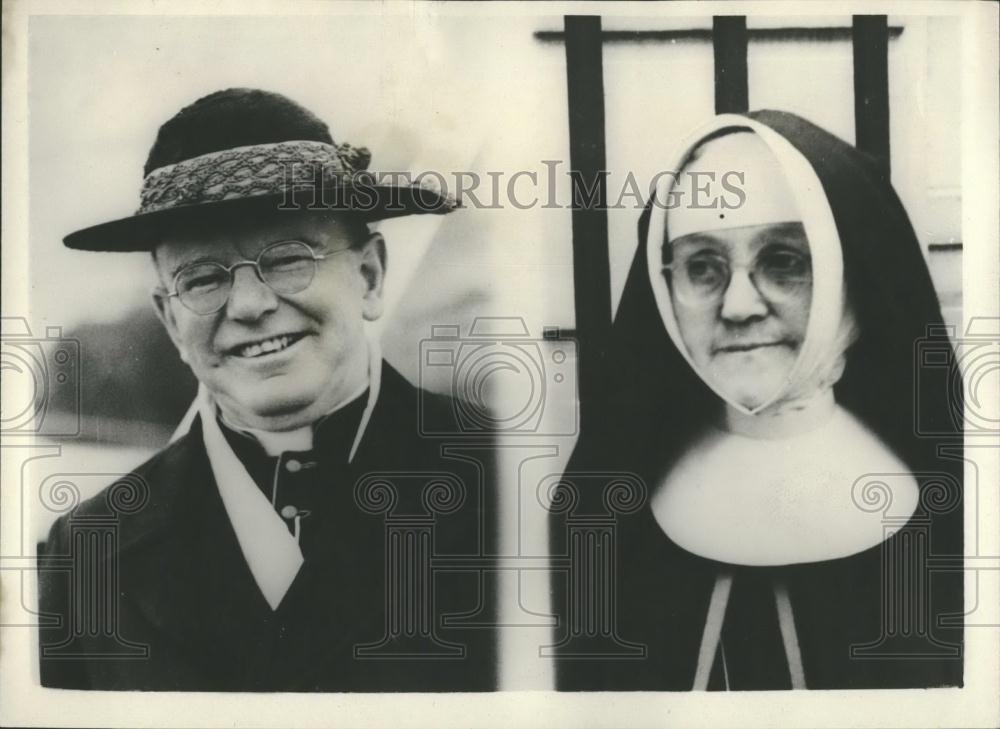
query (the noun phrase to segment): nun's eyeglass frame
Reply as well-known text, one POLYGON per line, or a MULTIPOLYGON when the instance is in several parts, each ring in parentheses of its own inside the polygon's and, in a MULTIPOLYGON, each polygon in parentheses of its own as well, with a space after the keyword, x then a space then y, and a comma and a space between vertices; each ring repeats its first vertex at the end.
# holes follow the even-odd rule
POLYGON ((166 298, 176 297, 188 309, 198 315, 214 314, 224 308, 228 302, 234 284, 236 268, 250 265, 254 270, 258 279, 278 295, 287 295, 299 293, 307 288, 313 281, 319 262, 350 249, 346 248, 322 254, 317 252, 307 243, 296 240, 286 240, 270 244, 262 250, 255 259, 238 261, 228 266, 216 261, 205 261, 195 262, 180 269, 173 278, 173 290, 165 293, 166 298))
POLYGON ((695 254, 678 261, 662 265, 661 270, 676 297, 687 306, 703 308, 714 306, 721 302, 732 281, 733 273, 740 270, 746 271, 749 279, 761 296, 774 303, 783 303, 812 283, 811 257, 798 251, 782 250, 778 252, 763 250, 751 263, 735 265, 723 256, 695 254), (693 279, 690 265, 694 259, 701 263, 711 263, 717 266, 714 280, 698 281, 693 279), (794 263, 805 269, 797 272, 779 271, 772 266, 775 255, 786 256, 794 263))

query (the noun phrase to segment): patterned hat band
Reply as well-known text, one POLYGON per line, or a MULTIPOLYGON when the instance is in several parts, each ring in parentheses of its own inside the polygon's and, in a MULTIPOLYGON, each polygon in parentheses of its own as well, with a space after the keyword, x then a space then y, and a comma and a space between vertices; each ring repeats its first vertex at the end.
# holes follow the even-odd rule
POLYGON ((140 207, 136 215, 178 207, 283 193, 298 185, 315 183, 321 169, 323 181, 336 180, 343 185, 366 170, 372 156, 365 147, 354 148, 347 144, 333 145, 320 142, 301 140, 239 147, 212 152, 153 170, 143 180, 140 207))

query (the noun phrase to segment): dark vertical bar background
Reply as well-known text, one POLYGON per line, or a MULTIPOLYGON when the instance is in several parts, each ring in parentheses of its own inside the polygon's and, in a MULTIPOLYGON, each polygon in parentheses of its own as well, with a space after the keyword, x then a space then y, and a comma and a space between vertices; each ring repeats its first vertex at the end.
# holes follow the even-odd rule
POLYGON ((887 180, 890 172, 890 147, 888 81, 888 32, 887 15, 854 15, 852 24, 856 147, 877 157, 881 161, 887 180))
POLYGON ((606 163, 601 21, 599 16, 565 16, 564 20, 568 91, 570 166, 574 173, 572 222, 575 312, 579 349, 578 372, 581 433, 589 426, 591 413, 602 396, 602 375, 612 320, 606 201, 606 163), (597 192, 591 205, 580 204, 588 197, 581 187, 593 188, 597 184, 597 192))
POLYGON ((747 68, 747 52, 748 40, 746 20, 745 16, 714 16, 713 21, 713 41, 715 77, 715 113, 740 113, 749 110, 747 68))

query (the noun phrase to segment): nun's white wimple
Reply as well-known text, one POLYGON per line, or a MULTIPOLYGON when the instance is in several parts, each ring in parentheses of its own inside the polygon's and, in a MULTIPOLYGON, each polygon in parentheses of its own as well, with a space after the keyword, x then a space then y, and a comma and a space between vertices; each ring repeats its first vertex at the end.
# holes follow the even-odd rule
POLYGON ((781 386, 758 407, 749 408, 725 395, 699 370, 681 336, 666 280, 661 274, 662 246, 667 238, 667 204, 677 177, 661 176, 655 192, 646 242, 647 268, 657 306, 669 336, 692 368, 717 395, 739 412, 753 415, 779 404, 811 395, 819 389, 832 386, 843 370, 843 354, 854 338, 853 320, 845 304, 841 245, 832 211, 817 174, 807 159, 787 140, 768 126, 747 117, 723 113, 715 117, 688 137, 673 156, 667 169, 680 171, 691 150, 708 136, 723 130, 742 131, 748 130, 758 135, 778 160, 788 178, 809 243, 813 273, 812 297, 806 334, 797 359, 781 386))

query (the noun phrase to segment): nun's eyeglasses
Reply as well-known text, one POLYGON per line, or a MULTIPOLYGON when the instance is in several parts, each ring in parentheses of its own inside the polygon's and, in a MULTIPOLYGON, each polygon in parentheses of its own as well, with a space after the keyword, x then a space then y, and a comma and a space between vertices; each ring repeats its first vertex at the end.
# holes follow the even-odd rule
POLYGON ((805 253, 784 247, 764 248, 749 265, 735 265, 726 257, 716 252, 698 251, 662 266, 663 272, 672 288, 674 295, 683 303, 690 306, 706 307, 716 305, 721 301, 730 284, 733 272, 737 270, 746 270, 751 281, 762 296, 772 302, 779 303, 787 300, 812 284, 811 258, 805 253))
POLYGON ((285 295, 298 293, 306 289, 312 282, 316 272, 318 262, 349 249, 343 249, 324 254, 316 253, 311 246, 301 241, 289 240, 274 243, 263 249, 255 260, 238 261, 228 266, 215 261, 196 262, 184 267, 176 273, 173 282, 173 291, 167 292, 166 297, 177 297, 186 308, 199 315, 208 315, 221 310, 226 304, 231 293, 236 269, 243 266, 253 266, 258 278, 276 293, 285 295))

